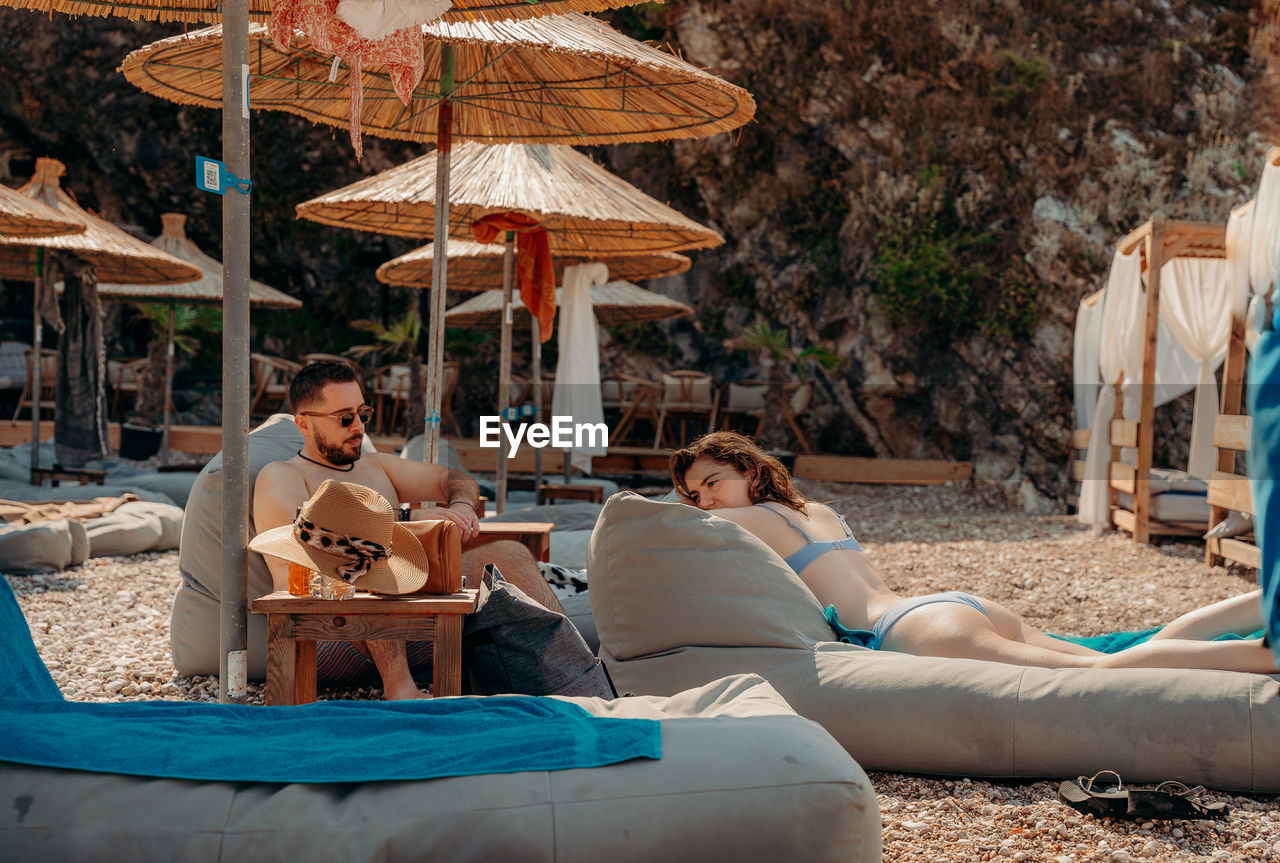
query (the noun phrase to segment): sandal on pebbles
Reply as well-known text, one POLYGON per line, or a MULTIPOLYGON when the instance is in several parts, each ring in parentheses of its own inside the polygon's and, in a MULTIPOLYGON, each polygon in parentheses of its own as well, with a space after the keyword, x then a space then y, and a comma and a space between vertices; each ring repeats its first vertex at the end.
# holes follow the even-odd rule
POLYGON ((1203 786, 1189 787, 1177 781, 1165 781, 1153 787, 1125 786, 1118 774, 1113 771, 1101 771, 1091 777, 1081 777, 1063 782, 1058 790, 1058 800, 1079 811, 1101 819, 1105 817, 1137 820, 1160 819, 1203 819, 1225 816, 1230 809, 1223 802, 1209 802, 1204 799, 1205 790, 1203 786), (1114 777, 1114 784, 1103 784, 1098 778, 1107 776, 1114 777))

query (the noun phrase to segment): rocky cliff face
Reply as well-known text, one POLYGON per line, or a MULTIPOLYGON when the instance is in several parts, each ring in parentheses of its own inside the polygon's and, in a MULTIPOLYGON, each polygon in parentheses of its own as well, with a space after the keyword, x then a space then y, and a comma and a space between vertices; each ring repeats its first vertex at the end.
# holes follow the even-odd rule
MULTIPOLYGON (((604 352, 609 363, 634 370, 696 365, 726 379, 763 376, 749 355, 724 348, 723 340, 759 316, 788 330, 793 344, 830 343, 845 360, 836 372, 821 375, 811 428, 826 453, 973 459, 976 472, 1040 507, 1061 493, 1070 436, 1072 327, 1079 298, 1103 285, 1115 240, 1159 210, 1172 218, 1219 220, 1252 195, 1280 114, 1274 101, 1277 0, 1213 3, 1206 0, 1118 0, 1067 7, 1045 0, 948 0, 893 5, 861 0, 674 0, 612 13, 614 24, 638 37, 668 43, 688 60, 751 90, 760 105, 754 122, 737 133, 691 142, 595 148, 590 152, 628 180, 724 233, 725 246, 696 254, 694 270, 659 286, 696 305, 695 319, 661 325, 660 334, 619 330, 604 352)), ((218 113, 172 105, 132 89, 114 69, 129 50, 181 28, 98 19, 69 20, 0 8, 0 181, 16 186, 30 174, 35 156, 52 155, 68 163, 68 184, 82 202, 113 221, 156 233, 163 210, 188 212, 188 233, 211 254, 220 254, 219 199, 194 190, 193 156, 219 153, 218 113)), ((403 307, 407 295, 376 286, 372 269, 411 244, 296 221, 291 207, 302 200, 406 160, 421 148, 367 138, 365 161, 356 165, 344 136, 277 113, 254 119, 254 276, 307 301, 304 312, 254 316, 262 347, 288 355, 341 348, 359 339, 346 322, 403 307)), ((1186 436, 1187 408, 1166 409, 1163 450, 1173 460, 1186 436)), ((492 350, 470 343, 474 366, 463 379, 484 380, 492 350)), ((21 310, 8 286, 7 314, 21 310)))
MULTIPOLYGON (((816 422, 823 451, 974 460, 976 476, 1005 482, 1009 493, 1038 508, 1062 492, 1072 423, 1071 333, 1079 299, 1103 285, 1116 240, 1160 210, 1171 218, 1221 220, 1253 194, 1279 116, 1274 101, 1275 4, 1110 1, 1076 6, 1014 0, 906 4, 748 1, 672 3, 644 19, 691 61, 751 89, 759 104, 756 121, 737 135, 674 144, 672 160, 639 148, 617 148, 612 164, 726 233, 726 247, 703 255, 683 285, 701 313, 693 324, 675 326, 678 360, 733 374, 743 361, 718 349, 719 339, 758 313, 788 326, 797 342, 830 342, 846 363, 825 380, 816 422)), ((1178 403, 1161 411, 1163 457, 1184 460, 1190 409, 1178 403)))

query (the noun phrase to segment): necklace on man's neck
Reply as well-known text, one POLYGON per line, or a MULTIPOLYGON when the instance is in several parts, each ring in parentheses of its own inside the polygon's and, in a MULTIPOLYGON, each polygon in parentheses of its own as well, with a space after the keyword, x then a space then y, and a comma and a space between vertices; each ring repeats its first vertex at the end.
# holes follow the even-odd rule
POLYGON ((300 448, 298 452, 298 456, 309 462, 328 469, 340 472, 349 472, 353 470, 355 466, 354 462, 344 467, 337 467, 330 464, 313 459, 305 455, 300 448))

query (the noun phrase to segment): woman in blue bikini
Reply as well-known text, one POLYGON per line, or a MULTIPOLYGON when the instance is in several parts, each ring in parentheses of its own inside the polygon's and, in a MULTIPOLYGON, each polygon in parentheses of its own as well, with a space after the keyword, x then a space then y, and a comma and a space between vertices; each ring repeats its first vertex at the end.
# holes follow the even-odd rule
POLYGON ((1190 612, 1167 625, 1149 641, 1109 655, 1051 637, 1024 624, 1016 614, 996 602, 956 591, 906 598, 890 590, 864 555, 843 517, 825 505, 804 500, 783 466, 744 436, 731 432, 714 432, 671 455, 672 480, 684 501, 735 523, 750 531, 781 556, 823 605, 834 630, 845 640, 872 648, 929 656, 974 658, 1027 666, 1056 667, 1180 667, 1276 673, 1270 650, 1258 639, 1211 641, 1224 633, 1248 634, 1262 628, 1258 590, 1190 612))

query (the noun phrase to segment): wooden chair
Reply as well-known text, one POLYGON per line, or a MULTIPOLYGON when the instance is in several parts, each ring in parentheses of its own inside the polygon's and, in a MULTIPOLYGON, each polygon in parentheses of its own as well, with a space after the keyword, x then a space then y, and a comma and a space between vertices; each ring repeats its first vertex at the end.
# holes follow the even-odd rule
POLYGON ((660 399, 661 385, 657 382, 621 373, 617 373, 611 380, 616 379, 615 387, 620 407, 620 416, 611 439, 620 442, 628 440, 629 435, 637 429, 637 420, 647 420, 653 429, 657 430, 659 417, 658 403, 660 399))
POLYGON ((400 418, 400 413, 406 405, 410 389, 410 365, 401 363, 384 365, 374 371, 370 393, 373 398, 375 410, 375 424, 379 434, 394 434, 400 418))
POLYGON ((301 357, 301 365, 307 365, 319 362, 335 362, 344 364, 350 366, 363 376, 364 370, 353 358, 345 356, 326 353, 309 353, 301 357))
MULTIPOLYGON (((141 386, 141 374, 148 362, 147 358, 137 358, 122 360, 108 360, 107 365, 107 372, 112 391, 112 399, 110 409, 111 416, 120 417, 120 402, 122 395, 126 395, 135 401, 141 386)), ((130 401, 126 400, 126 411, 130 401)))
MULTIPOLYGON (((1214 445, 1217 450, 1217 461, 1209 482, 1208 499, 1211 506, 1209 524, 1210 530, 1227 518, 1231 511, 1253 515, 1253 506, 1249 477, 1235 473, 1236 453, 1249 450, 1251 437, 1251 417, 1242 413, 1242 396, 1245 362, 1245 327, 1243 319, 1233 315, 1230 337, 1223 367, 1223 380, 1219 414, 1216 418, 1214 430, 1214 445)), ((1246 565, 1256 569, 1260 567, 1260 550, 1250 535, 1206 539, 1206 565, 1213 566, 1229 561, 1246 565)))
POLYGON ((813 454, 815 450, 813 442, 798 421, 811 410, 814 388, 812 381, 794 381, 787 384, 785 392, 787 396, 782 405, 783 416, 795 435, 800 446, 805 454, 813 454))
POLYGON ((264 405, 273 409, 283 409, 287 404, 289 383, 292 377, 302 366, 282 358, 260 353, 251 353, 251 371, 254 384, 254 394, 250 409, 250 414, 258 412, 264 405))
POLYGON ((758 433, 760 424, 764 415, 767 386, 766 382, 761 380, 732 381, 722 388, 717 414, 722 428, 736 431, 754 436, 758 433))
POLYGON ((662 448, 667 421, 672 420, 680 423, 679 441, 682 446, 688 439, 687 424, 692 422, 698 425, 704 425, 707 431, 714 429, 716 414, 716 387, 714 379, 707 373, 688 370, 682 370, 663 374, 661 381, 661 396, 658 408, 659 412, 654 442, 654 449, 662 448))
MULTIPOLYGON (((53 349, 41 349, 41 391, 39 397, 39 406, 42 413, 49 411, 48 416, 52 417, 52 412, 55 406, 55 400, 58 359, 58 351, 53 349)), ((24 407, 31 411, 34 407, 32 396, 32 385, 34 378, 34 371, 32 359, 33 349, 28 348, 24 353, 26 364, 26 380, 13 419, 17 420, 24 407)))

